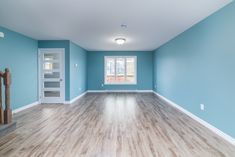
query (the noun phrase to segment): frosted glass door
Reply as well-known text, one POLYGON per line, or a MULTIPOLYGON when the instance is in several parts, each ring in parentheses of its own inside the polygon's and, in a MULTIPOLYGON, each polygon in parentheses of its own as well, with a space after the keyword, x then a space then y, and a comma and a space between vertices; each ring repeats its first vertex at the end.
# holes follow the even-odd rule
POLYGON ((64 53, 59 49, 47 49, 45 50, 40 50, 41 62, 41 101, 44 103, 63 103, 64 99, 64 53))

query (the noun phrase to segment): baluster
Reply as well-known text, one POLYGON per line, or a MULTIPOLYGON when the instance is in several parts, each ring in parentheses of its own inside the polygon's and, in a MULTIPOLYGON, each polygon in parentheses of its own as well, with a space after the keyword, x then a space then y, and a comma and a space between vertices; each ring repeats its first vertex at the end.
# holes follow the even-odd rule
POLYGON ((10 88, 11 78, 10 74, 9 69, 5 69, 4 77, 5 93, 5 103, 4 118, 4 123, 7 124, 11 123, 12 121, 12 111, 10 107, 10 88))
POLYGON ((0 124, 3 124, 4 122, 4 114, 2 104, 2 74, 0 71, 0 124))

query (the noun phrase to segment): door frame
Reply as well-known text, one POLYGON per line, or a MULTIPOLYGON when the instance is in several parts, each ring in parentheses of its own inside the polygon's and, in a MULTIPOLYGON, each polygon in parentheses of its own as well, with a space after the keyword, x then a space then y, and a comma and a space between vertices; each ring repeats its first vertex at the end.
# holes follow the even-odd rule
POLYGON ((44 51, 58 51, 63 54, 60 56, 62 56, 61 71, 61 78, 63 79, 62 88, 62 98, 61 102, 57 102, 60 103, 64 103, 65 101, 65 80, 66 82, 65 77, 65 48, 38 48, 38 100, 40 104, 43 103, 42 100, 42 92, 41 94, 42 90, 41 77, 42 68, 41 70, 41 53, 44 51))

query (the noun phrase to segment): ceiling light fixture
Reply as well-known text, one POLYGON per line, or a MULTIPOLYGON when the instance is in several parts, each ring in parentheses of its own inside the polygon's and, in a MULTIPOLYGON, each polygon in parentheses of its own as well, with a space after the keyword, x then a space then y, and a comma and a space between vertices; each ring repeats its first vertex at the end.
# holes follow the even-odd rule
POLYGON ((124 38, 116 38, 115 41, 118 45, 123 45, 126 41, 126 39, 124 38))
POLYGON ((122 27, 120 28, 127 28, 127 26, 128 25, 124 24, 119 25, 122 27))

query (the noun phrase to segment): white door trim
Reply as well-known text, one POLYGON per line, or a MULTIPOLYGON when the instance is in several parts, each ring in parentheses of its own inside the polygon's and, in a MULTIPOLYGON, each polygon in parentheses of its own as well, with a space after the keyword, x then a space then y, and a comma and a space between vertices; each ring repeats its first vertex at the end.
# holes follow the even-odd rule
POLYGON ((41 79, 41 55, 42 51, 58 51, 62 53, 62 59, 61 68, 62 66, 61 73, 61 78, 63 79, 62 90, 64 92, 60 93, 62 94, 62 100, 59 102, 57 103, 64 103, 65 99, 65 80, 66 82, 65 77, 65 49, 63 48, 39 48, 38 51, 38 101, 41 105, 42 101, 41 88, 42 88, 41 79))

